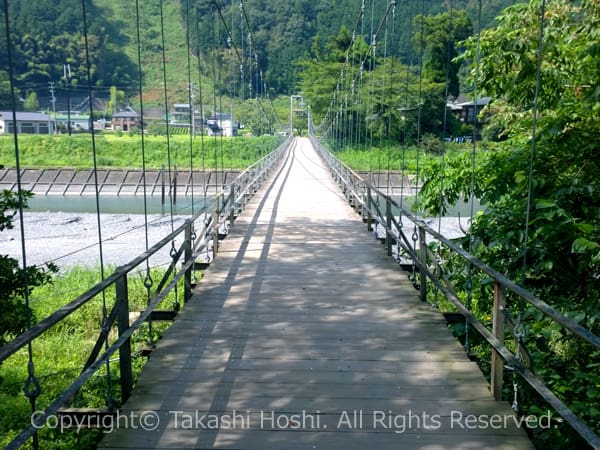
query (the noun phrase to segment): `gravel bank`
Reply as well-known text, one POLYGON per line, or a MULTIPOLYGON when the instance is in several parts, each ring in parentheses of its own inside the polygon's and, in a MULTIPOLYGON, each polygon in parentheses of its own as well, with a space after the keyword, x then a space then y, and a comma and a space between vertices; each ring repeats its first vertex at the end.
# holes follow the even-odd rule
MULTIPOLYGON (((24 219, 26 242, 26 256, 28 265, 42 265, 47 262, 53 262, 63 269, 76 265, 95 267, 99 266, 100 256, 97 220, 96 214, 55 212, 24 212, 24 219)), ((136 214, 101 214, 102 249, 105 266, 117 266, 125 264, 146 249, 144 216, 136 214)), ((19 223, 16 219, 14 229, 0 232, 0 253, 9 255, 21 261, 22 252, 19 223)), ((171 232, 171 219, 169 215, 148 215, 148 239, 150 247, 171 232)), ((169 245, 150 260, 152 265, 162 264, 170 261, 169 245)), ((174 216, 173 227, 176 228, 185 221, 186 216, 174 216)), ((182 241, 182 237, 175 242, 178 246, 182 241)))

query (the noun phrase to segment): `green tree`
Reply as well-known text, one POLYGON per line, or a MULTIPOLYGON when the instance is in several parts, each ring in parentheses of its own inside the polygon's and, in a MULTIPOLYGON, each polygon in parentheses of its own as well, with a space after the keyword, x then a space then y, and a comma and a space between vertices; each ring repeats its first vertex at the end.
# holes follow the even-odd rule
POLYGON ((461 62, 457 60, 459 43, 471 36, 473 28, 471 21, 466 11, 462 10, 454 10, 431 16, 424 16, 420 15, 415 18, 413 44, 416 54, 422 54, 423 60, 422 78, 429 84, 429 88, 423 91, 421 106, 421 132, 434 134, 438 136, 451 134, 458 124, 454 116, 447 114, 446 105, 449 97, 457 97, 461 91, 459 76, 461 62))
POLYGON ((124 107, 126 102, 126 96, 124 91, 120 90, 115 86, 111 86, 109 92, 109 101, 107 106, 108 110, 108 114, 112 115, 120 109, 118 108, 124 107))
MULTIPOLYGON (((21 268, 17 260, 7 255, 0 255, 0 345, 4 344, 16 335, 24 331, 26 327, 29 312, 23 300, 26 293, 30 294, 33 288, 51 282, 51 274, 57 272, 57 267, 51 264, 45 270, 35 266, 29 266, 25 269, 21 268), (27 277, 27 288, 24 282, 27 277)), ((13 228, 13 221, 19 206, 19 200, 17 194, 8 190, 2 190, 0 194, 0 231, 13 228)), ((29 192, 23 192, 23 201, 26 207, 26 200, 33 195, 29 192)))
MULTIPOLYGON (((0 70, 0 109, 6 110, 10 110, 12 107, 12 97, 10 87, 9 77, 7 72, 3 70, 0 70)), ((15 94, 18 95, 18 92, 15 94)))
POLYGON ((24 103, 24 110, 27 111, 37 111, 40 109, 40 105, 37 94, 36 92, 32 91, 27 96, 24 103))
POLYGON ((415 23, 416 34, 413 40, 416 48, 420 49, 423 44, 424 60, 424 76, 433 82, 442 84, 448 96, 457 97, 460 93, 460 84, 458 74, 461 66, 460 62, 455 60, 458 55, 458 43, 466 39, 472 35, 473 29, 472 23, 466 11, 462 10, 456 10, 432 16, 417 16, 415 23))
MULTIPOLYGON (((489 144, 489 150, 477 155, 475 194, 487 207, 473 222, 471 233, 477 256, 543 298, 552 305, 596 334, 600 334, 600 204, 599 200, 600 184, 600 104, 598 100, 600 89, 600 5, 598 0, 583 0, 580 7, 567 0, 548 2, 545 14, 536 132, 532 143, 541 11, 541 0, 507 8, 500 18, 496 29, 483 31, 480 40, 480 63, 471 73, 471 82, 477 81, 483 92, 493 98, 493 114, 489 126, 501 131, 504 141, 489 144), (532 170, 529 170, 530 156, 534 148, 532 170), (525 229, 527 213, 530 225, 525 229)), ((599 353, 553 325, 547 325, 533 308, 525 308, 523 315, 527 328, 526 344, 533 357, 534 368, 563 400, 598 432, 600 416, 596 399, 600 396, 599 379, 590 362, 598 361, 599 353)), ((423 198, 427 198, 433 210, 443 209, 439 202, 443 176, 443 193, 447 202, 469 195, 470 155, 448 160, 443 173, 439 164, 424 174, 423 198)), ((580 445, 565 426, 548 432, 540 439, 551 441, 553 448, 574 448, 580 445)), ((471 38, 466 45, 465 58, 474 61, 478 51, 477 38, 471 38)), ((479 313, 484 314, 490 303, 479 304, 479 313)), ((514 315, 518 306, 511 304, 514 315)))

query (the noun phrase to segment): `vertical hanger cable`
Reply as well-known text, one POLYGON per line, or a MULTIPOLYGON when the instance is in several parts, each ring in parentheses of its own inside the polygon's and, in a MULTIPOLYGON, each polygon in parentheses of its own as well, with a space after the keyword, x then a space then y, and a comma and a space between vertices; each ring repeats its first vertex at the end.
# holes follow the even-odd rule
MULTIPOLYGON (((26 239, 24 221, 24 199, 21 176, 20 156, 17 123, 15 78, 12 51, 12 42, 10 32, 10 25, 8 4, 8 0, 4 0, 4 13, 7 50, 7 62, 10 88, 11 108, 13 129, 12 131, 14 143, 15 164, 17 183, 19 226, 21 239, 21 248, 23 284, 23 294, 26 311, 26 329, 30 329, 32 325, 32 310, 29 297, 29 283, 27 267, 26 239)), ((27 343, 27 355, 28 361, 27 366, 28 376, 24 385, 24 393, 29 401, 32 415, 36 410, 36 403, 37 399, 41 393, 41 387, 35 373, 35 368, 32 341, 27 343)), ((39 450, 39 441, 37 432, 33 434, 32 441, 34 450, 39 450)))

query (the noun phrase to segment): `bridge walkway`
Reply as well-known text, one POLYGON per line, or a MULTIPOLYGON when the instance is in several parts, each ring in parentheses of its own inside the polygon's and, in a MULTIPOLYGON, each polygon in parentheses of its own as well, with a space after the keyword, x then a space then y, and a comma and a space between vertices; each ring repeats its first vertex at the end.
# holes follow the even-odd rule
POLYGON ((119 429, 106 435, 99 449, 401 449, 518 449, 533 448, 525 433, 513 425, 514 414, 507 403, 493 401, 483 375, 451 335, 442 315, 419 301, 418 294, 393 259, 388 257, 341 195, 308 140, 298 139, 281 169, 238 218, 229 236, 224 240, 218 256, 173 325, 167 330, 143 371, 131 398, 122 408, 119 429))

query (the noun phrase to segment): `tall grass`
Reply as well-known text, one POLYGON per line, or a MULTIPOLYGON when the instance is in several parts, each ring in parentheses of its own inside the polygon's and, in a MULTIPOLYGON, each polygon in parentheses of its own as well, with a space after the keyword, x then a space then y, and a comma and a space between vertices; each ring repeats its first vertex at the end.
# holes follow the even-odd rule
MULTIPOLYGON (((190 168, 190 159, 194 170, 243 169, 278 146, 282 137, 274 136, 228 138, 224 137, 212 137, 194 137, 191 148, 189 136, 171 136, 169 146, 164 136, 145 136, 144 143, 146 169, 159 169, 164 165, 168 165, 169 160, 180 168, 190 168)), ((91 138, 89 134, 71 136, 31 135, 19 135, 19 150, 21 167, 34 168, 65 167, 74 168, 93 168, 93 156, 91 138)), ((129 169, 142 167, 142 154, 141 137, 137 135, 123 135, 103 134, 95 137, 97 161, 99 168, 125 168, 129 169)), ((0 136, 0 165, 7 167, 15 167, 14 144, 13 136, 0 136)))
MULTIPOLYGON (((41 385, 41 394, 37 401, 36 410, 43 410, 78 376, 97 339, 101 328, 103 299, 99 295, 35 340, 32 345, 36 377, 41 385)), ((27 377, 28 351, 23 349, 3 362, 0 369, 0 447, 3 447, 31 422, 31 406, 22 391, 27 377)), ((75 267, 55 277, 53 284, 36 288, 31 295, 31 302, 36 320, 41 320, 77 297, 99 281, 99 270, 82 267, 75 267)), ((74 400, 72 406, 106 408, 108 391, 115 402, 120 403, 120 392, 118 384, 119 365, 117 357, 113 356, 109 376, 104 368, 98 371, 84 386, 74 400)), ((68 431, 64 433, 44 427, 40 432, 41 448, 50 450, 65 449, 73 450, 92 449, 101 433, 97 430, 68 431)), ((130 311, 143 311, 147 301, 147 291, 143 284, 143 276, 131 274, 128 282, 130 311)), ((139 350, 147 345, 149 327, 145 325, 132 338, 135 378, 141 371, 146 358, 139 356, 139 350)), ((105 300, 109 313, 115 301, 114 287, 106 291, 105 300)), ((157 339, 168 324, 162 322, 152 324, 153 337, 157 339)), ((176 299, 174 291, 162 302, 162 309, 171 308, 176 299)), ((163 275, 158 270, 153 272, 152 277, 156 281, 163 275)), ((116 339, 116 331, 111 329, 110 342, 116 339)))
MULTIPOLYGON (((368 149, 347 147, 334 152, 335 156, 355 171, 362 171, 369 172, 373 171, 382 172, 391 171, 404 172, 407 174, 417 174, 421 168, 431 160, 439 160, 443 155, 425 151, 424 149, 413 146, 407 148, 399 144, 397 145, 389 145, 382 147, 373 147, 368 149)), ((450 143, 446 145, 446 155, 452 155, 466 151, 471 148, 462 144, 450 143)))

